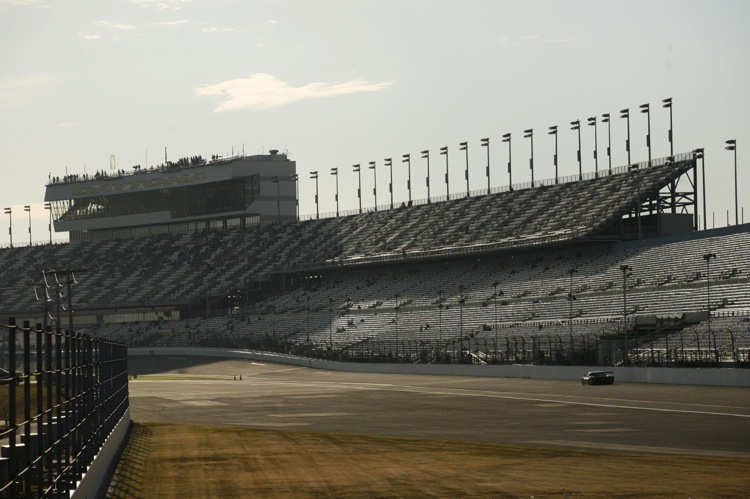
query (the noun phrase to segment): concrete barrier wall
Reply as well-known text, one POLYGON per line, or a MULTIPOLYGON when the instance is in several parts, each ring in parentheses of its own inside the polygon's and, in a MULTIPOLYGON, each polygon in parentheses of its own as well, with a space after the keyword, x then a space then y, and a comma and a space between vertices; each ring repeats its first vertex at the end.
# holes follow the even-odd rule
MULTIPOLYGON (((577 380, 588 371, 603 370, 602 366, 555 366, 428 364, 355 363, 328 361, 274 353, 238 350, 205 348, 129 348, 129 356, 172 356, 176 357, 189 356, 244 359, 265 362, 270 362, 336 371, 379 373, 495 377, 570 380, 577 380)), ((614 372, 616 382, 652 383, 750 387, 750 369, 714 369, 615 367, 606 369, 614 372)))
POLYGON ((71 499, 93 499, 100 496, 99 493, 104 481, 117 453, 128 434, 128 429, 130 425, 130 409, 128 408, 123 416, 112 431, 84 475, 70 495, 71 499))

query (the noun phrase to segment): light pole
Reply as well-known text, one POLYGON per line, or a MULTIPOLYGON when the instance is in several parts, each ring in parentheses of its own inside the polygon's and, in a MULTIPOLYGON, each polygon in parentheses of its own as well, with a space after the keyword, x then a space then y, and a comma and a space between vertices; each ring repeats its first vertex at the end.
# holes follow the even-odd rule
POLYGON ((465 298, 464 291, 466 287, 462 283, 459 287, 459 296, 460 318, 460 333, 461 341, 463 341, 463 306, 465 302, 465 298))
POLYGON ((579 180, 582 180, 582 164, 581 143, 581 139, 580 120, 576 120, 571 122, 571 130, 578 132, 578 143, 577 158, 579 165, 579 180))
POLYGON ((298 192, 299 177, 297 173, 295 173, 290 176, 291 180, 295 182, 295 214, 296 220, 299 220, 299 190, 298 192))
POLYGON ((668 139, 670 146, 670 156, 674 156, 673 139, 673 125, 672 98, 667 98, 662 100, 662 107, 669 109, 669 117, 670 119, 669 124, 668 139))
POLYGON ((374 161, 370 161, 369 164, 369 169, 372 169, 374 178, 373 179, 373 189, 374 201, 375 205, 374 210, 376 211, 378 210, 377 195, 377 185, 376 166, 376 162, 374 161))
POLYGON ((558 165, 558 128, 555 124, 555 126, 549 126, 548 129, 549 129, 548 134, 550 135, 554 135, 555 139, 555 151, 553 159, 554 163, 555 171, 555 184, 559 184, 558 165))
POLYGON ((52 244, 52 207, 51 202, 45 202, 44 206, 46 210, 49 210, 49 222, 48 226, 49 236, 49 241, 50 247, 52 244))
POLYGON ((487 176, 487 194, 489 195, 491 190, 490 179, 490 159, 489 138, 482 138, 480 146, 482 147, 486 147, 487 155, 486 178, 487 176))
POLYGON ((28 229, 29 237, 29 246, 32 246, 32 241, 31 220, 31 206, 29 205, 25 205, 23 210, 29 213, 29 225, 28 229))
POLYGON ((624 343, 623 352, 623 359, 627 367, 629 365, 628 350, 627 325, 627 293, 626 295, 627 287, 627 282, 628 272, 632 271, 631 267, 623 264, 619 267, 623 274, 623 307, 624 305, 623 326, 624 343))
POLYGON ((333 336, 333 306, 334 300, 333 298, 329 298, 329 311, 330 315, 329 324, 329 346, 332 353, 333 351, 333 342, 332 344, 333 336))
POLYGON ((12 231, 12 210, 10 207, 6 207, 5 209, 4 207, 4 213, 9 215, 9 231, 10 247, 13 248, 12 231))
MULTIPOLYGON (((669 109, 669 122, 668 139, 670 147, 670 157, 674 157, 673 138, 673 133, 672 98, 667 98, 662 100, 662 107, 669 109)), ((670 188, 672 212, 676 214, 676 182, 674 179, 670 184, 670 188)), ((698 230, 697 222, 695 225, 695 230, 698 230)))
POLYGON ((443 297, 444 291, 439 289, 438 293, 439 297, 439 302, 438 306, 439 310, 439 346, 442 342, 442 311, 444 307, 443 301, 443 297))
POLYGON ((353 171, 357 173, 358 173, 358 189, 357 193, 359 204, 359 214, 363 213, 362 212, 362 207, 361 184, 361 171, 360 164, 356 164, 354 165, 353 166, 353 171))
MULTIPOLYGON (((709 343, 710 341, 712 332, 711 329, 711 318, 710 295, 710 259, 716 259, 716 253, 707 253, 702 256, 706 260, 707 270, 707 313, 708 325, 709 343)), ((714 337, 714 348, 716 356, 717 363, 718 365, 718 353, 715 336, 714 337)))
POLYGON ((423 159, 427 159, 427 172, 426 179, 427 195, 428 205, 431 201, 430 182, 430 159, 429 150, 422 150, 421 153, 423 159))
POLYGON ((620 111, 620 117, 626 119, 627 123, 627 128, 626 149, 628 157, 628 164, 631 164, 631 160, 630 137, 630 127, 629 108, 620 111))
POLYGON ((470 197, 469 176, 469 167, 468 146, 468 142, 462 142, 458 145, 460 145, 460 150, 465 151, 465 169, 466 191, 466 197, 470 197))
POLYGON ((738 210, 738 199, 737 176, 737 162, 736 139, 731 139, 724 142, 728 145, 724 149, 734 152, 734 170, 735 192, 735 225, 739 225, 738 210))
POLYGON ((331 168, 331 175, 335 176, 336 178, 336 189, 335 193, 336 209, 336 215, 338 218, 339 214, 339 190, 338 173, 338 169, 336 168, 331 168))
POLYGON ((587 118, 588 125, 594 127, 595 143, 593 154, 595 161, 595 177, 598 178, 598 141, 597 124, 597 120, 596 116, 587 118))
POLYGON ((631 173, 635 173, 636 177, 637 187, 637 201, 636 212, 637 222, 638 236, 638 240, 642 239, 642 230, 640 213, 641 213, 640 185, 639 165, 637 164, 633 164, 628 167, 628 171, 631 173))
POLYGON ((650 137, 651 133, 650 120, 650 106, 647 102, 646 104, 639 105, 641 113, 645 113, 647 116, 647 128, 646 143, 648 150, 648 156, 649 166, 651 166, 652 155, 651 152, 651 142, 650 137))
POLYGON ((310 178, 315 180, 316 191, 315 195, 316 213, 316 219, 319 219, 319 193, 318 186, 319 188, 318 181, 318 171, 314 171, 310 173, 310 178))
POLYGON ((395 314, 395 321, 396 343, 396 362, 398 362, 399 354, 399 344, 398 313, 400 306, 399 298, 400 300, 400 294, 396 293, 395 296, 396 300, 396 304, 394 308, 395 314))
POLYGON ((568 271, 570 275, 569 293, 567 298, 569 302, 569 333, 572 338, 573 330, 572 322, 573 314, 573 302, 576 298, 573 292, 573 275, 578 270, 573 268, 568 271))
POLYGON ((402 163, 407 163, 408 175, 407 185, 408 193, 408 200, 410 204, 412 200, 411 177, 410 154, 402 154, 402 163))
POLYGON ((492 285, 494 288, 494 318, 495 348, 495 360, 497 364, 498 327, 497 310, 497 304, 498 292, 497 288, 500 283, 498 281, 494 281, 492 285))
POLYGON ((446 194, 446 200, 450 200, 449 187, 449 163, 448 150, 448 146, 444 146, 440 148, 440 154, 445 156, 445 166, 446 164, 445 172, 446 194))
POLYGON ((277 219, 280 223, 281 219, 280 200, 280 183, 279 178, 278 176, 274 176, 273 178, 272 176, 272 183, 275 183, 277 186, 277 197, 276 201, 277 207, 277 219))
POLYGON ((607 123, 608 127, 608 141, 607 152, 609 168, 609 175, 613 174, 612 173, 612 169, 611 146, 611 129, 610 114, 606 113, 602 115, 602 122, 607 123))
POLYGON ((394 204, 393 181, 393 177, 392 158, 385 158, 384 160, 385 166, 389 167, 390 173, 390 181, 389 185, 390 199, 390 205, 392 210, 394 208, 394 204))
POLYGON ((511 138, 511 133, 507 133, 502 135, 502 142, 508 142, 508 163, 509 185, 509 190, 513 192, 512 173, 512 157, 511 138))
POLYGON ((532 189, 534 186, 534 176, 533 153, 534 151, 533 146, 533 129, 524 130, 524 138, 530 138, 530 163, 531 179, 531 183, 532 189))
POLYGON ((699 158, 701 161, 702 185, 703 195, 702 193, 703 203, 703 212, 704 230, 707 230, 707 218, 706 195, 705 166, 705 153, 703 148, 698 148, 692 151, 696 162, 699 158))

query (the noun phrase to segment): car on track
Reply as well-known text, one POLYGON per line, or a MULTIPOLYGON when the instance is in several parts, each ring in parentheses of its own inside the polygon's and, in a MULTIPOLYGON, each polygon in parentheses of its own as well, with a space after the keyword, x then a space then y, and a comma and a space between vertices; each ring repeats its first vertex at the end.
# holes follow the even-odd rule
POLYGON ((589 371, 586 375, 582 376, 581 380, 581 384, 584 385, 614 384, 614 376, 613 372, 609 371, 589 371))

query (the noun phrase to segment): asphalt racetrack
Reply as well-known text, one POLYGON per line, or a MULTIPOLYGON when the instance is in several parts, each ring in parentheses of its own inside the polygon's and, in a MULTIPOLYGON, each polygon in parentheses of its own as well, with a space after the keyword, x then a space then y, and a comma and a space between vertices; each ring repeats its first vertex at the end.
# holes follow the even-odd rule
POLYGON ((750 388, 617 383, 607 386, 582 386, 580 382, 523 379, 346 373, 248 361, 201 358, 129 357, 129 372, 140 376, 129 383, 132 420, 139 422, 154 422, 225 425, 424 438, 599 450, 750 458, 750 388))

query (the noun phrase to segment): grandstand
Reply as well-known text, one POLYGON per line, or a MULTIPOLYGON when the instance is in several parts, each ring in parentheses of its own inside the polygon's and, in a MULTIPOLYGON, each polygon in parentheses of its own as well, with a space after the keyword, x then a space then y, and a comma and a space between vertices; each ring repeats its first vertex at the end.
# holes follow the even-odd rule
POLYGON ((750 225, 697 233, 697 164, 691 153, 556 182, 548 180, 477 195, 332 218, 254 224, 206 224, 183 231, 153 231, 148 238, 134 231, 125 238, 74 242, 69 244, 0 249, 0 312, 56 327, 82 329, 135 346, 213 346, 276 349, 332 358, 422 362, 507 362, 620 364, 627 361, 644 365, 750 365, 750 258, 744 249, 750 242, 750 225), (72 286, 42 275, 46 269, 83 269, 72 286), (688 192, 678 192, 676 186, 690 184, 688 192), (705 253, 717 254, 715 260, 704 260, 705 253), (73 310, 64 310, 70 298, 73 310))

